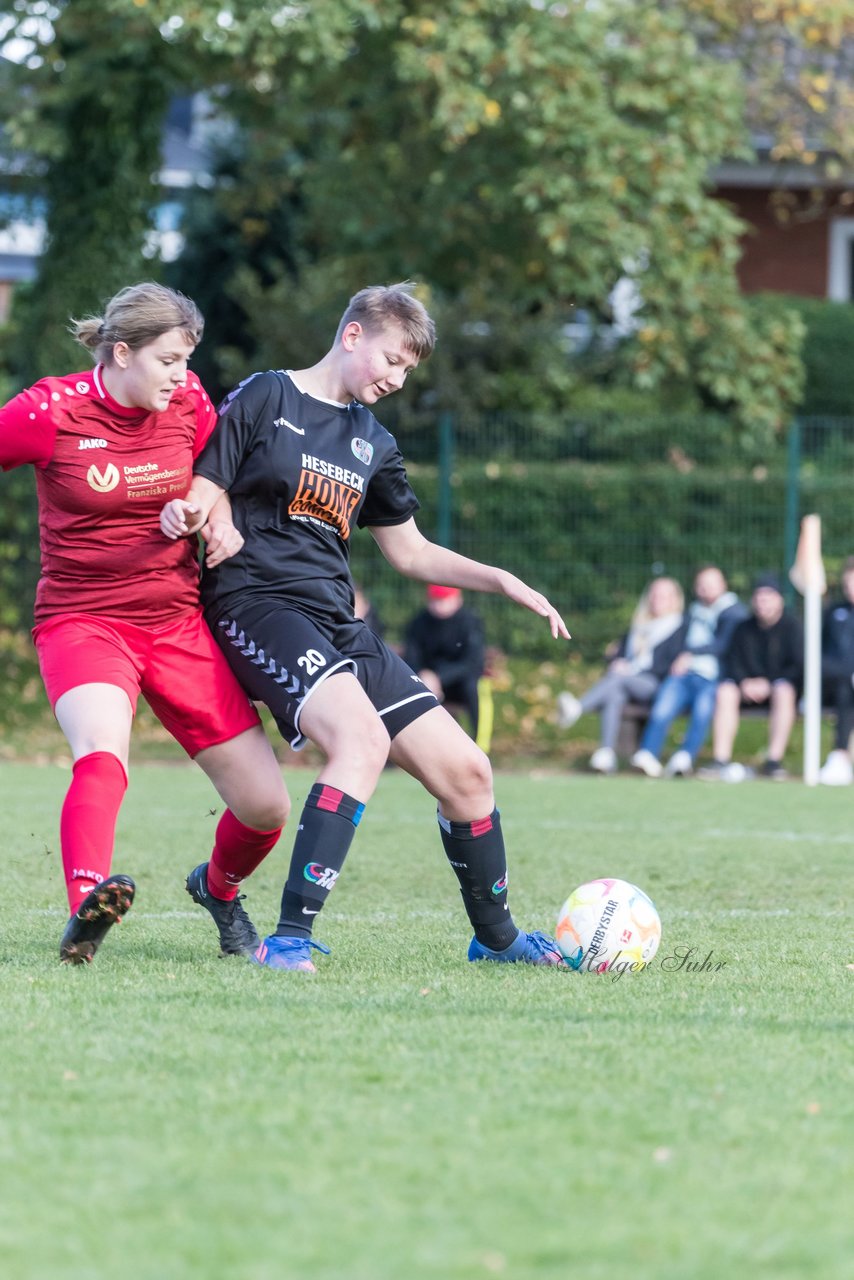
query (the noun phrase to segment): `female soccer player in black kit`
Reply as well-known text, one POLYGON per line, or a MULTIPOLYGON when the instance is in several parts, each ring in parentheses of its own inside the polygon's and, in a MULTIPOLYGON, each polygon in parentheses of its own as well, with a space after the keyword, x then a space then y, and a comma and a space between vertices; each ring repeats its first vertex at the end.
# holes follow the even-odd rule
POLYGON ((411 774, 436 798, 441 838, 474 930, 469 960, 563 965, 556 943, 544 934, 519 931, 508 910, 506 856, 488 759, 404 662, 355 617, 348 548, 353 525, 368 528, 388 561, 408 578, 503 594, 545 618, 554 637, 570 638, 563 620, 548 600, 509 572, 467 558, 424 539, 413 518, 419 504, 410 486, 396 442, 375 418, 369 407, 402 387, 408 374, 433 351, 434 323, 407 285, 366 287, 350 300, 328 354, 307 370, 257 372, 238 386, 221 407, 219 425, 196 463, 190 492, 163 507, 161 529, 171 539, 196 532, 221 493, 229 491, 235 524, 245 539, 244 549, 203 576, 207 620, 250 698, 268 705, 284 738, 297 750, 310 738, 327 758, 302 812, 275 933, 260 944, 254 959, 266 967, 314 971, 310 949, 327 950, 311 939, 312 924, 340 873, 357 825, 388 759, 411 774))

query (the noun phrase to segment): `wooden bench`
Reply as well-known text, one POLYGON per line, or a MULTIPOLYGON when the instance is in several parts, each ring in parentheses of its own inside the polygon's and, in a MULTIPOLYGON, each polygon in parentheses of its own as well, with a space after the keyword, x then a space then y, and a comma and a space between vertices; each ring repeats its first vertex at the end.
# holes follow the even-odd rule
MULTIPOLYGON (((626 704, 623 710, 616 748, 618 757, 628 759, 637 751, 650 714, 651 704, 630 703, 626 704)), ((768 706, 747 706, 741 708, 741 719, 766 719, 768 714, 768 706)), ((835 708, 822 707, 822 717, 832 717, 835 713, 835 708)), ((675 719, 684 718, 680 716, 675 719)))

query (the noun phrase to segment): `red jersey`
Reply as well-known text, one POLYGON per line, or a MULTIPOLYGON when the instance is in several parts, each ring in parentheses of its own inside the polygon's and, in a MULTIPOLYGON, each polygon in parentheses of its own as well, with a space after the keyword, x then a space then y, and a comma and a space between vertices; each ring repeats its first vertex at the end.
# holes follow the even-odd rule
POLYGON ((60 613, 81 612, 117 616, 142 626, 158 626, 199 608, 198 571, 195 539, 168 540, 159 530, 159 514, 165 503, 189 490, 193 461, 212 433, 217 414, 195 375, 189 372, 186 385, 175 390, 167 409, 158 412, 121 406, 106 391, 100 365, 83 373, 45 378, 0 408, 0 465, 5 470, 30 462, 36 468, 42 571, 35 604, 35 622, 60 613))

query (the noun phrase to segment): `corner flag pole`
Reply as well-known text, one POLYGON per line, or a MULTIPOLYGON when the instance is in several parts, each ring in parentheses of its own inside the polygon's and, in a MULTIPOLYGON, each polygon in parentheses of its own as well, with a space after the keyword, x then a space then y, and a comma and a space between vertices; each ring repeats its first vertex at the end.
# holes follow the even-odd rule
POLYGON ((809 786, 817 786, 820 761, 820 740, 822 697, 821 676, 821 638, 822 622, 821 599, 826 590, 826 579, 821 553, 821 520, 818 514, 803 517, 795 561, 789 572, 790 579, 795 587, 804 597, 804 640, 805 644, 804 683, 804 782, 809 786))

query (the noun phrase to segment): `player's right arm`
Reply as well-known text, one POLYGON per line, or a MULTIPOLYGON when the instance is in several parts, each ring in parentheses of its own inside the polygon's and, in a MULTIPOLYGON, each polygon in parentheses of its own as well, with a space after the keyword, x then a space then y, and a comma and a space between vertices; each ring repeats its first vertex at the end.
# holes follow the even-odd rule
POLYGON ((51 386, 45 380, 18 394, 0 409, 0 466, 4 471, 28 463, 42 467, 46 466, 53 454, 57 428, 56 415, 53 410, 53 394, 51 386))
POLYGON ((202 476, 194 475, 187 495, 182 499, 173 499, 163 507, 160 517, 160 527, 163 534, 172 540, 198 532, 207 522, 210 513, 225 491, 222 487, 202 476))
POLYGON ((275 385, 275 374, 261 374, 250 377, 228 396, 220 407, 218 420, 197 459, 189 491, 184 498, 170 501, 161 511, 160 528, 172 540, 195 533, 202 529, 216 503, 232 486, 242 463, 253 447, 259 430, 263 431, 264 413, 275 385))

